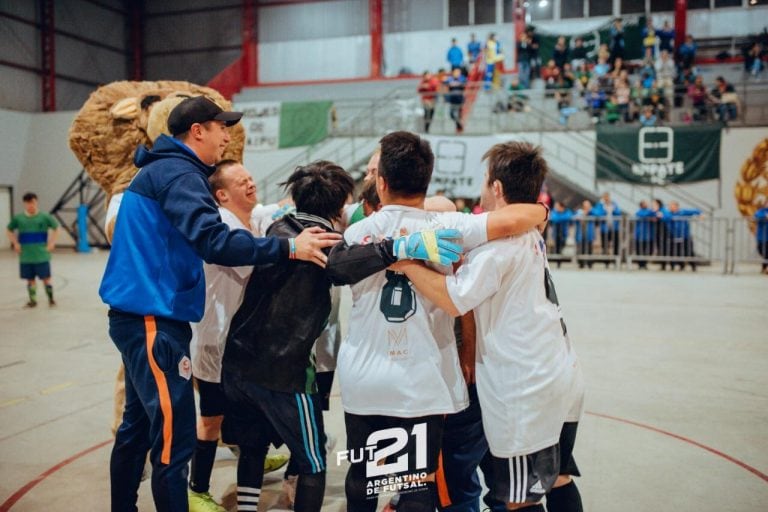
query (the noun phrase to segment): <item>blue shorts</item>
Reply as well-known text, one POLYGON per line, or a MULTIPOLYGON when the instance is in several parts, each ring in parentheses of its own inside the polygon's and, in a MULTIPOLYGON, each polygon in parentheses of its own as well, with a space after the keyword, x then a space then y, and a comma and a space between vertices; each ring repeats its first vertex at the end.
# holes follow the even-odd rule
POLYGON ((21 279, 30 280, 34 280, 36 276, 41 279, 45 279, 50 278, 51 274, 50 267, 50 262, 44 262, 42 263, 20 263, 20 275, 21 279))

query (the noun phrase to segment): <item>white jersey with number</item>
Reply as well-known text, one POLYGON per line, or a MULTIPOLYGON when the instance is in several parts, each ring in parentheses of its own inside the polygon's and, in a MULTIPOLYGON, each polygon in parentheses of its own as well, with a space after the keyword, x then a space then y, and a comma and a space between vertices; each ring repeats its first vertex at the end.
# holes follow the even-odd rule
MULTIPOLYGON (((204 268, 206 284, 206 299, 203 317, 200 322, 192 324, 192 336, 190 348, 193 376, 207 382, 219 383, 221 376, 221 365, 226 339, 231 321, 242 301, 245 286, 253 270, 253 266, 229 267, 205 263, 204 268)), ((224 208, 219 208, 222 221, 232 229, 247 229, 256 236, 262 236, 272 221, 271 216, 277 209, 277 205, 269 205, 255 207, 250 220, 251 227, 247 227, 230 211, 224 208)))
MULTIPOLYGON (((344 410, 351 414, 411 417, 459 412, 468 405, 467 390, 460 370, 453 329, 454 321, 449 315, 418 294, 403 274, 384 270, 351 286, 353 303, 350 316, 348 333, 340 348, 337 367, 344 410)), ((347 229, 344 236, 348 243, 367 243, 425 229, 454 228, 462 231, 465 248, 472 248, 487 241, 487 215, 472 215, 457 213, 431 213, 411 207, 389 205, 347 229)), ((440 272, 451 273, 450 267, 439 267, 440 272)))
POLYGON ((461 313, 474 310, 477 331, 476 378, 484 428, 491 452, 497 457, 506 458, 533 453, 558 442, 562 425, 566 421, 578 421, 583 407, 583 386, 580 367, 568 337, 549 272, 544 242, 538 231, 532 230, 524 234, 491 242, 471 251, 455 276, 446 277, 447 290, 454 304, 461 313))

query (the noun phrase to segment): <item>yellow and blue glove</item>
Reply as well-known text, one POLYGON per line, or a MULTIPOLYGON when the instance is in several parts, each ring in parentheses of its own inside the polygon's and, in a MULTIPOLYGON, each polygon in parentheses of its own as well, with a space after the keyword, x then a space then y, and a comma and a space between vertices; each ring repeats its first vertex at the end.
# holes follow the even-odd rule
POLYGON ((393 253, 399 259, 415 259, 427 261, 443 265, 448 265, 459 260, 462 252, 461 240, 462 236, 460 231, 455 229, 437 229, 421 231, 394 239, 393 253))

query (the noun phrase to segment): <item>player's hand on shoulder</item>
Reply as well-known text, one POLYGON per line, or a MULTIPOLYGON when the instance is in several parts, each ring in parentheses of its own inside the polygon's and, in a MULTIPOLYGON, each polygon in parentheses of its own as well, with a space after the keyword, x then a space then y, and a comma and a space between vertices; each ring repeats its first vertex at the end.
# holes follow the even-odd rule
POLYGON ((324 268, 327 261, 327 256, 323 253, 322 249, 333 246, 340 242, 342 238, 340 234, 326 231, 319 227, 311 227, 303 230, 295 239, 295 258, 298 259, 315 263, 324 268))

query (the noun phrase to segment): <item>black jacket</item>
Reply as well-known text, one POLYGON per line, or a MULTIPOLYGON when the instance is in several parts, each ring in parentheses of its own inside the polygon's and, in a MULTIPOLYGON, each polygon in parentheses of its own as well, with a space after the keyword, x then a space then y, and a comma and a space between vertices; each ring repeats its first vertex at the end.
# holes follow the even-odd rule
MULTIPOLYGON (((349 246, 343 241, 327 250, 328 262, 325 270, 314 263, 296 260, 284 260, 274 263, 256 266, 246 287, 242 303, 232 320, 223 357, 222 380, 232 379, 250 382, 275 391, 308 393, 315 392, 314 365, 311 355, 314 343, 327 323, 331 308, 330 286, 352 284, 387 267, 395 261, 391 239, 379 243, 349 246)), ((267 231, 267 235, 288 238, 297 236, 304 228, 318 226, 328 231, 333 231, 330 222, 315 216, 298 213, 275 222, 267 231)))

